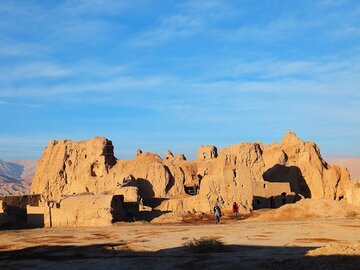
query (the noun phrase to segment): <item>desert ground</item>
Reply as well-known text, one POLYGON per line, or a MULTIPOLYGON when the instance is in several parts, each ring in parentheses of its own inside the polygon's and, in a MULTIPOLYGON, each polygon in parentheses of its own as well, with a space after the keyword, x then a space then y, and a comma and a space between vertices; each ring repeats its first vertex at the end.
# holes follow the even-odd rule
POLYGON ((236 221, 228 214, 223 218, 221 224, 213 224, 211 216, 196 217, 191 215, 179 222, 174 215, 160 219, 158 223, 138 222, 129 223, 119 222, 107 227, 79 228, 56 228, 0 231, 0 269, 290 269, 359 269, 360 261, 360 220, 358 215, 354 214, 340 217, 316 218, 288 221, 261 221, 261 217, 276 216, 280 209, 255 211, 249 216, 242 216, 236 221), (195 253, 182 245, 187 241, 199 237, 216 237, 225 243, 226 249, 221 252, 195 253))

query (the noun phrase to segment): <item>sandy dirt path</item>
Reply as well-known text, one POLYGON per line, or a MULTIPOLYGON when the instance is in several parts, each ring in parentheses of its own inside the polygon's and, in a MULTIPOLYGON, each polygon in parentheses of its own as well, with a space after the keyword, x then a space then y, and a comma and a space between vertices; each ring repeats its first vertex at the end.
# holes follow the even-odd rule
POLYGON ((109 227, 87 228, 60 228, 0 231, 0 269, 23 269, 27 268, 46 269, 96 269, 206 269, 289 269, 360 269, 360 219, 350 219, 334 220, 324 220, 288 222, 272 222, 226 221, 221 224, 202 224, 154 225, 146 223, 117 223, 109 227), (218 237, 229 246, 229 251, 220 253, 195 254, 181 246, 187 240, 200 237, 218 237), (327 249, 325 256, 305 256, 307 252, 325 246, 327 249), (352 250, 344 256, 339 256, 345 250, 352 250))

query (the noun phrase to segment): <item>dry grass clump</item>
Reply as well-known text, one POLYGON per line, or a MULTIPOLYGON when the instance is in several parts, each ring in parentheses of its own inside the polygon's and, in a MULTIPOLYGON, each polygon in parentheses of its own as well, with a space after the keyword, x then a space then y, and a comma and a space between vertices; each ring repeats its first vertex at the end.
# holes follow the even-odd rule
POLYGON ((358 217, 358 213, 354 211, 348 211, 345 216, 345 217, 351 219, 349 218, 354 218, 358 217))
POLYGON ((215 237, 202 237, 198 239, 194 239, 187 241, 183 244, 184 247, 189 248, 192 252, 197 253, 205 253, 218 252, 222 252, 227 251, 226 244, 225 246, 224 242, 215 237))

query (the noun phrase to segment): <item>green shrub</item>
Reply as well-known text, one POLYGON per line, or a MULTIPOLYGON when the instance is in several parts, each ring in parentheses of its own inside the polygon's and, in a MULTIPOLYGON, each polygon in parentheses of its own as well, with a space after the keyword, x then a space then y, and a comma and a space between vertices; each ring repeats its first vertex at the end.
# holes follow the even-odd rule
POLYGON ((195 238, 184 243, 183 246, 190 249, 192 252, 199 253, 219 252, 223 252, 226 251, 226 247, 223 241, 222 241, 215 237, 202 237, 199 239, 195 239, 195 238))

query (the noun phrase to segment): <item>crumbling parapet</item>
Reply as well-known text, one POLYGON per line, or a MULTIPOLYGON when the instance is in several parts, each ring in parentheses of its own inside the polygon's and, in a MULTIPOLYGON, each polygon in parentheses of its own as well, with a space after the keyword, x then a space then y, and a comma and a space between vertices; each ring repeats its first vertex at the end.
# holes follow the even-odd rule
POLYGON ((173 158, 174 157, 173 153, 169 150, 167 150, 165 154, 165 159, 173 158))
POLYGON ((213 159, 217 157, 218 156, 217 149, 215 146, 209 145, 201 145, 198 150, 197 156, 197 160, 201 161, 213 159))

